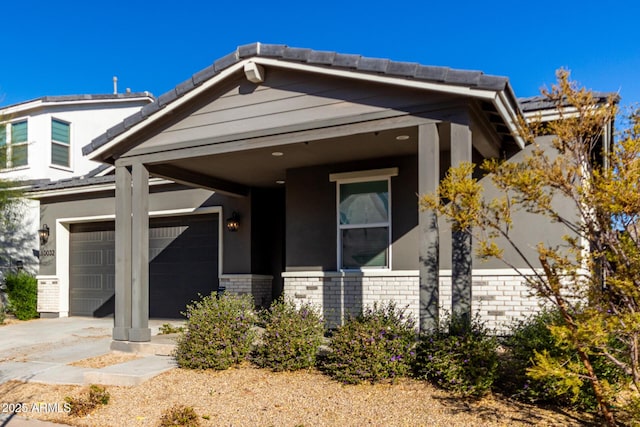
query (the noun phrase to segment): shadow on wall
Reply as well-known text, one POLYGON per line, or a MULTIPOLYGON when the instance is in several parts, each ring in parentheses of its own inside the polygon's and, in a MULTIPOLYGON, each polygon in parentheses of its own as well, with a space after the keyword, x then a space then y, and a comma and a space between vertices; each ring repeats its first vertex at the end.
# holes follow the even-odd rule
POLYGON ((35 231, 38 227, 33 219, 29 214, 29 206, 25 203, 20 204, 12 209, 1 212, 2 218, 0 222, 0 270, 3 275, 18 268, 23 268, 28 272, 35 275, 38 271, 38 264, 39 250, 37 232, 35 231))
MULTIPOLYGON (((350 316, 357 316, 362 313, 364 307, 363 296, 363 279, 359 276, 353 276, 351 277, 334 277, 336 278, 325 277, 323 286, 323 316, 328 327, 334 328, 342 324, 344 319, 350 316)), ((314 291, 313 286, 307 286, 308 291, 314 291)))
POLYGON ((115 294, 114 294, 93 312, 93 317, 102 318, 114 315, 115 311, 115 294))

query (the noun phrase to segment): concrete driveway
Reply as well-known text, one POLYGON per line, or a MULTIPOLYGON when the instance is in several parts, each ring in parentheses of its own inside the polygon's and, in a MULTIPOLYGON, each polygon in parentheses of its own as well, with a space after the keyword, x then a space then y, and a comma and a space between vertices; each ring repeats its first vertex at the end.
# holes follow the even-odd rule
MULTIPOLYGON (((64 384, 81 385, 92 383, 122 385, 135 385, 176 366, 174 360, 166 355, 157 355, 152 351, 142 354, 143 358, 99 369, 70 366, 72 362, 110 353, 113 318, 68 317, 68 318, 40 319, 0 326, 0 384, 13 380, 54 384, 64 384)), ((0 426, 45 425, 35 420, 26 420, 13 414, 0 414, 0 426)), ((152 341, 158 341, 166 350, 168 340, 162 336, 157 336, 159 328, 167 320, 151 320, 152 341)), ((180 324, 171 320, 172 324, 180 324)))
POLYGON ((109 318, 98 319, 94 318, 70 317, 53 319, 39 319, 0 326, 0 384, 10 380, 16 380, 74 384, 81 384, 85 368, 77 368, 66 365, 74 361, 108 353, 111 341, 110 336, 113 320, 109 318), (55 367, 56 376, 52 378, 46 373, 55 367))
MULTIPOLYGON (((0 384, 10 380, 17 380, 58 384, 84 384, 85 373, 96 369, 70 366, 72 362, 105 354, 110 352, 113 318, 66 317, 68 318, 40 319, 0 326, 0 384)), ((150 327, 154 336, 158 333, 159 328, 167 320, 150 320, 150 327)), ((152 361, 148 359, 145 362, 148 366, 152 361)), ((135 363, 126 366, 136 367, 135 363)))

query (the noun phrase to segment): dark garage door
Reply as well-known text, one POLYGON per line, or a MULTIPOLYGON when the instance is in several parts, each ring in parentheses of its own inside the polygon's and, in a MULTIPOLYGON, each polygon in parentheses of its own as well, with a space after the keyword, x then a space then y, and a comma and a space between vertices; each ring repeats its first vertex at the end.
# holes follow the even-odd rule
MULTIPOLYGON (((178 318, 189 302, 198 298, 198 294, 207 295, 218 288, 218 215, 198 215, 166 218, 151 218, 150 223, 149 253, 150 261, 150 317, 161 318, 178 318)), ((113 221, 83 224, 72 224, 70 233, 70 315, 96 316, 101 317, 112 314, 114 310, 114 256, 115 238, 114 225, 113 221)))

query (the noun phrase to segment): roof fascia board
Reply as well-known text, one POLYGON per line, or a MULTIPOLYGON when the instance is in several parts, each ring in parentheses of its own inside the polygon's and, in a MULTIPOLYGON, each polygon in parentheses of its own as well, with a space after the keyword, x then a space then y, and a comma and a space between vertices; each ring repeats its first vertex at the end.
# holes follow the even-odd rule
POLYGON ((357 70, 348 70, 291 62, 283 60, 261 57, 254 57, 247 60, 268 67, 286 68, 288 69, 332 76, 359 80, 418 89, 428 90, 457 95, 470 96, 481 98, 488 100, 492 100, 495 94, 495 90, 480 89, 476 89, 465 86, 459 86, 442 83, 436 83, 397 77, 375 74, 371 74, 357 70))
POLYGON ((164 107, 160 110, 133 126, 104 145, 89 154, 89 159, 99 161, 103 153, 104 153, 132 134, 149 125, 159 120, 167 114, 172 112, 181 106, 188 102, 213 86, 237 72, 244 69, 244 63, 249 61, 242 61, 229 67, 194 89, 164 107))
POLYGON ((133 103, 143 101, 153 102, 153 98, 150 96, 139 96, 141 97, 136 97, 112 99, 91 99, 67 101, 49 101, 37 100, 17 105, 0 108, 0 116, 8 116, 18 114, 22 114, 26 112, 38 109, 43 109, 53 107, 76 105, 85 105, 127 103, 133 103))
MULTIPOLYGON (((34 192, 27 191, 27 197, 30 199, 40 199, 52 197, 80 194, 93 193, 105 191, 115 190, 115 183, 106 183, 104 184, 97 184, 78 187, 74 187, 59 189, 32 191, 34 192)), ((150 186, 172 184, 175 182, 161 178, 150 178, 149 183, 150 186)))
POLYGON ((519 135, 518 116, 518 111, 516 111, 506 97, 505 91, 501 91, 496 94, 493 103, 497 110, 505 120, 508 127, 512 133, 513 137, 520 149, 524 149, 525 145, 525 140, 519 135))

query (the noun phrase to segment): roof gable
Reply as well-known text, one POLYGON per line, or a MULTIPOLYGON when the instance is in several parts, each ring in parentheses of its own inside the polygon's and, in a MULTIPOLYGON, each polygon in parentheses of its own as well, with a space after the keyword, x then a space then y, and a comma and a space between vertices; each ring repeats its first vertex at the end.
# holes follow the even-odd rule
POLYGON ((457 70, 444 67, 425 66, 416 63, 400 62, 354 55, 269 44, 255 43, 238 47, 235 51, 217 60, 210 66, 196 73, 189 79, 157 98, 157 100, 115 126, 83 148, 83 154, 88 155, 97 160, 108 160, 110 150, 129 134, 139 130, 145 126, 145 122, 153 121, 175 106, 188 101, 195 93, 224 79, 225 75, 231 74, 241 69, 242 65, 250 61, 269 67, 277 67, 308 71, 408 87, 478 97, 495 104, 495 108, 505 121, 508 127, 515 126, 516 117, 519 112, 519 107, 507 78, 486 75, 478 71, 457 70))

